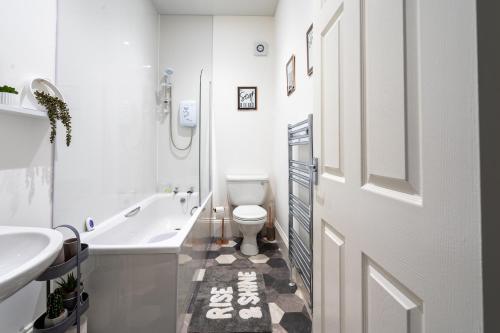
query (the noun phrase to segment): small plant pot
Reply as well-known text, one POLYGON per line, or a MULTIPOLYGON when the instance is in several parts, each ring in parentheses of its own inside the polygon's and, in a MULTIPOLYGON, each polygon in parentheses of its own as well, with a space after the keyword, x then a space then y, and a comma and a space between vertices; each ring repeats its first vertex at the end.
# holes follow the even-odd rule
POLYGON ((61 264, 65 262, 65 254, 64 247, 61 247, 61 248, 58 255, 54 261, 51 265, 51 266, 55 266, 61 264))
POLYGON ((49 328, 57 325, 66 319, 68 315, 68 312, 65 308, 64 310, 61 314, 61 315, 55 318, 51 319, 46 315, 44 319, 44 326, 45 328, 49 328))
POLYGON ((15 94, 3 92, 0 92, 0 104, 8 105, 12 105, 16 104, 17 100, 17 95, 15 94))
MULTIPOLYGON (((77 292, 75 289, 75 291, 68 293, 64 293, 62 297, 63 299, 63 304, 64 308, 68 310, 71 313, 74 309, 77 303, 76 301, 77 299, 77 292)), ((80 291, 80 296, 81 298, 84 292, 83 284, 81 282, 80 291)))
POLYGON ((75 291, 71 293, 67 293, 63 294, 63 304, 64 308, 71 312, 75 307, 77 303, 77 292, 75 291))
POLYGON ((77 238, 71 238, 64 241, 64 243, 63 247, 64 247, 65 260, 67 261, 76 256, 78 249, 78 242, 77 238))

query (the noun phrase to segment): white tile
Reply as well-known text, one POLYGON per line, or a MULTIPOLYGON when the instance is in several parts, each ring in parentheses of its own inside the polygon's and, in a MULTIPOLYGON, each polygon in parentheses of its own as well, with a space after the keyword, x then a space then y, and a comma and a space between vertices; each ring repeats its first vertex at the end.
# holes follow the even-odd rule
POLYGON ((215 260, 220 264, 229 264, 233 263, 236 259, 237 258, 232 255, 228 254, 229 255, 222 255, 218 256, 215 260))
POLYGON ((186 263, 191 261, 192 259, 193 258, 188 255, 182 254, 180 254, 179 257, 179 264, 181 265, 186 264, 186 263))
POLYGON ((263 254, 259 254, 254 256, 249 257, 249 260, 254 263, 258 264, 262 264, 267 262, 269 259, 270 258, 263 254))
POLYGON ((232 240, 231 240, 227 243, 229 244, 224 244, 220 246, 224 247, 233 247, 238 244, 232 240))
POLYGON ((275 303, 269 303, 269 307, 271 318, 273 324, 279 324, 284 314, 284 311, 275 303))
POLYGON ((306 302, 305 297, 302 292, 298 287, 295 293, 295 295, 299 297, 299 298, 305 302, 306 302))
POLYGON ((199 269, 197 270, 196 271, 194 275, 193 280, 194 281, 203 281, 204 276, 205 272, 205 269, 199 269))

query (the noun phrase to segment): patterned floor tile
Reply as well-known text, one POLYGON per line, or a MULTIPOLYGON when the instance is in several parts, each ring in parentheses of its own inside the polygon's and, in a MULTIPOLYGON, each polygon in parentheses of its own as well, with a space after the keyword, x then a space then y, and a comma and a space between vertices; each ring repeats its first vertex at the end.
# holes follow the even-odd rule
POLYGON ((270 258, 266 255, 262 254, 257 254, 259 255, 251 256, 249 259, 252 263, 257 264, 261 264, 266 263, 269 259, 270 258))
POLYGON ((283 316, 282 321, 281 319, 280 325, 284 328, 290 333, 298 333, 311 332, 312 327, 311 320, 304 314, 300 312, 299 313, 295 312, 286 312, 283 316))
POLYGON ((207 255, 206 253, 207 259, 214 259, 220 255, 219 251, 207 251, 207 255))
POLYGON ((304 306, 304 302, 298 297, 294 294, 280 294, 276 300, 276 304, 280 306, 284 311, 289 312, 300 312, 302 311, 304 306))
POLYGON ((237 250, 233 247, 222 247, 218 252, 221 254, 234 254, 236 251, 237 250))
POLYGON ((202 281, 204 277, 205 273, 205 269, 198 269, 195 273, 193 280, 194 281, 202 281))
POLYGON ((220 246, 225 247, 233 247, 238 244, 234 241, 232 240, 231 240, 227 243, 229 244, 224 244, 220 246))
POLYGON ((266 263, 269 265, 274 268, 278 268, 287 267, 287 264, 285 260, 281 258, 272 258, 266 263))
POLYGON ((276 302, 276 301, 280 294, 275 290, 274 289, 267 286, 266 287, 266 298, 268 302, 276 302))
POLYGON ((277 324, 273 324, 273 333, 287 333, 287 332, 281 325, 277 324))
POLYGON ((183 265, 189 262, 193 259, 191 256, 184 254, 180 254, 179 256, 179 260, 178 260, 180 265, 183 265))
POLYGON ((271 302, 270 304, 269 302, 269 308, 271 316, 272 323, 275 324, 279 324, 285 312, 275 303, 271 302))
MULTIPOLYGON (((187 329, 188 329, 191 318, 191 314, 186 314, 184 321, 181 328, 179 332, 182 333, 187 333, 187 329)), ((274 329, 273 327, 273 331, 274 333, 274 329)))
POLYGON ((236 259, 231 265, 232 267, 237 268, 249 268, 253 267, 253 266, 252 262, 247 259, 236 259))
POLYGON ((269 265, 265 264, 254 264, 254 268, 258 271, 262 273, 269 273, 272 269, 269 265))
POLYGON ((211 251, 219 251, 221 247, 221 246, 217 244, 215 242, 211 244, 208 250, 211 251))
POLYGON ((206 261, 206 265, 204 266, 208 267, 206 268, 214 266, 218 264, 214 259, 207 259, 206 261))
POLYGON ((232 255, 220 255, 214 259, 220 264, 231 264, 236 261, 236 258, 232 255))

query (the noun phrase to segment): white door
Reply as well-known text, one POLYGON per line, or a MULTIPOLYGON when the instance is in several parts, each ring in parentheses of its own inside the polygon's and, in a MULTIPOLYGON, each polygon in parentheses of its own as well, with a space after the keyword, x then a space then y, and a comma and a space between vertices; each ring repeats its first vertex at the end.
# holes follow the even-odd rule
POLYGON ((315 118, 315 153, 319 160, 319 184, 314 191, 314 333, 465 333, 482 332, 482 303, 481 288, 477 78, 475 0, 315 0, 314 42, 315 118))

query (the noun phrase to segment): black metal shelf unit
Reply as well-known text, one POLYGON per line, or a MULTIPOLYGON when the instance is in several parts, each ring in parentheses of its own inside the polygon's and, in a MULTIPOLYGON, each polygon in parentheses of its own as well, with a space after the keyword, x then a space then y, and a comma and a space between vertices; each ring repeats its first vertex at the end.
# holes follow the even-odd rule
POLYGON ((89 257, 89 251, 88 244, 81 244, 79 232, 72 226, 68 225, 62 225, 55 228, 66 228, 71 230, 75 235, 77 239, 77 246, 78 250, 76 255, 62 264, 51 266, 38 277, 35 281, 46 281, 46 293, 48 297, 51 292, 51 281, 66 274, 75 268, 77 269, 77 299, 75 307, 69 314, 68 317, 56 325, 49 328, 44 328, 44 321, 46 313, 42 314, 34 323, 33 333, 64 333, 72 326, 76 324, 77 332, 80 333, 80 317, 89 309, 89 296, 86 292, 81 293, 80 282, 80 269, 81 263, 89 257))

